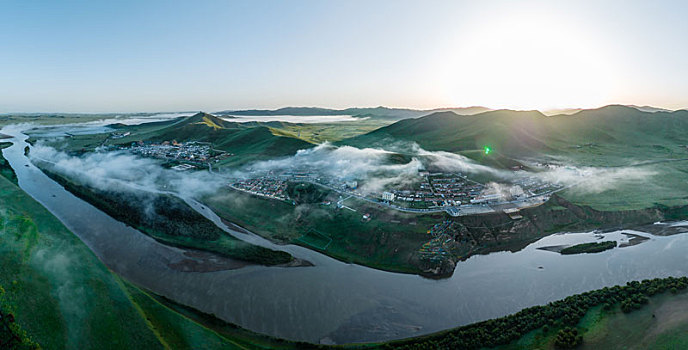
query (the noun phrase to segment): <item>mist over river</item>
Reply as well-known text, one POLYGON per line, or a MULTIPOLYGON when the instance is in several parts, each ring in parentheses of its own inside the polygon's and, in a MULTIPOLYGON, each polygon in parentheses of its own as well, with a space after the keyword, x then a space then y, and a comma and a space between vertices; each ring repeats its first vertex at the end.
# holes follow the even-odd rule
POLYGON ((83 241, 114 272, 142 287, 250 330, 282 338, 314 342, 339 343, 388 340, 420 335, 512 313, 526 307, 542 304, 581 292, 648 278, 688 275, 688 234, 663 237, 629 230, 604 233, 568 233, 548 236, 515 253, 503 252, 475 256, 457 264, 454 276, 443 280, 433 280, 413 275, 386 272, 341 262, 302 247, 290 245, 279 246, 255 235, 233 231, 224 226, 210 209, 188 198, 188 203, 236 237, 263 246, 284 251, 315 264, 309 267, 268 267, 251 265, 229 270, 209 272, 186 272, 173 268, 174 263, 186 259, 185 250, 164 245, 108 216, 65 190, 35 167, 24 154, 26 136, 18 126, 8 126, 0 132, 12 136, 13 146, 3 150, 3 154, 17 174, 21 188, 41 203, 83 241), (644 242, 595 254, 564 255, 536 248, 606 239, 626 242, 629 238, 624 231, 650 238, 644 242))

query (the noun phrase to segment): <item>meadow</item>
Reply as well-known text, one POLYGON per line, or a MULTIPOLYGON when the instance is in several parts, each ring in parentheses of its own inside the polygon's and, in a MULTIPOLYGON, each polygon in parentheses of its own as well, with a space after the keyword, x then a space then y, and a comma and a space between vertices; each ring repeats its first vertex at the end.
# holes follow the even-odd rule
MULTIPOLYGON (((55 217, 3 175, 0 180, 0 284, 5 292, 2 298, 3 311, 13 313, 17 324, 25 331, 29 339, 45 349, 111 349, 132 348, 169 349, 169 336, 161 333, 147 320, 148 316, 131 297, 130 292, 138 290, 135 286, 123 288, 123 282, 98 260, 94 254, 55 217)), ((189 349, 195 348, 212 338, 212 333, 197 324, 190 324, 176 335, 185 341, 174 348, 189 349), (191 337, 195 334, 204 334, 204 337, 191 337)), ((171 310, 167 309, 160 312, 170 314, 171 310)))

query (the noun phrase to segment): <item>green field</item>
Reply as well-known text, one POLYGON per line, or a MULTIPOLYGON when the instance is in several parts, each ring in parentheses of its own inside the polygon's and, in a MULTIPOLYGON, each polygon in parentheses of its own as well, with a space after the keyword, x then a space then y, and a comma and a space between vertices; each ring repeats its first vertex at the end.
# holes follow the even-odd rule
POLYGON ((330 244, 331 244, 332 240, 328 235, 320 232, 316 230, 312 229, 307 232, 302 236, 296 239, 305 245, 317 250, 326 251, 330 244))
POLYGON ((613 186, 604 186, 599 189, 594 188, 595 178, 560 194, 573 202, 604 210, 637 209, 650 207, 656 203, 671 205, 682 205, 688 197, 688 161, 665 162, 688 158, 688 133, 688 111, 648 113, 624 106, 609 106, 594 110, 588 110, 572 115, 545 116, 536 111, 521 112, 504 110, 488 112, 470 116, 462 116, 449 112, 437 113, 415 119, 406 119, 368 133, 344 140, 339 143, 359 147, 379 147, 399 152, 408 152, 412 142, 427 150, 459 153, 479 163, 505 169, 519 163, 538 162, 551 162, 579 167, 593 167, 602 168, 625 167, 645 162, 660 162, 633 168, 650 174, 646 177, 630 182, 620 174, 613 186), (488 145, 492 151, 488 155, 482 150, 488 145))
MULTIPOLYGON (((23 328, 31 339, 45 349, 110 349, 135 348, 164 349, 170 340, 147 321, 147 316, 130 296, 129 290, 139 290, 132 286, 128 289, 122 288, 122 282, 105 267, 85 245, 44 208, 4 177, 0 177, 0 221, 2 225, 0 232, 0 285, 5 290, 2 306, 10 309, 15 316, 17 324, 23 328)), ((187 345, 174 348, 199 348, 203 343, 191 335, 208 333, 205 329, 197 325, 189 325, 175 336, 186 339, 187 345)), ((169 309, 161 311, 170 315, 169 309)))
MULTIPOLYGON (((547 117, 538 112, 495 111, 469 116, 462 116, 449 112, 441 112, 418 118, 401 120, 391 124, 393 119, 373 118, 350 122, 318 124, 300 124, 280 122, 264 122, 234 123, 203 113, 182 119, 132 126, 117 126, 122 131, 130 131, 132 135, 119 139, 109 138, 109 134, 79 135, 63 140, 56 140, 50 144, 67 151, 76 152, 91 151, 102 145, 127 145, 135 141, 210 141, 214 148, 235 154, 213 165, 215 170, 231 169, 254 161, 283 157, 325 141, 330 141, 357 147, 380 147, 405 154, 413 142, 430 151, 447 151, 461 154, 482 164, 504 169, 529 161, 552 161, 580 167, 622 167, 644 162, 662 162, 636 167, 649 176, 634 181, 626 180, 620 174, 613 186, 595 189, 593 178, 560 194, 575 203, 603 210, 637 209, 650 207, 657 203, 668 205, 680 205, 688 199, 688 182, 681 180, 688 176, 688 161, 664 162, 688 158, 688 136, 679 130, 688 130, 688 111, 648 113, 621 106, 610 106, 599 109, 583 111, 571 116, 562 115, 547 117), (487 144, 493 151, 486 155, 484 149, 487 144)), ((475 180, 495 180, 474 173, 475 180)))
POLYGON ((588 205, 601 210, 620 210, 645 208, 650 207, 658 203, 671 206, 685 204, 688 200, 688 181, 684 181, 688 176, 688 161, 679 161, 675 162, 655 164, 643 167, 643 169, 654 174, 645 181, 621 182, 614 187, 597 193, 586 192, 584 187, 577 187, 561 192, 562 196, 578 204, 588 205))
MULTIPOLYGON (((682 293, 675 295, 667 293, 649 298, 649 303, 638 310, 628 313, 622 312, 618 306, 606 311, 602 306, 595 307, 589 310, 576 327, 583 338, 582 344, 575 348, 584 350, 607 349, 684 349, 688 347, 688 293, 682 293)), ((553 328, 544 333, 543 328, 529 333, 514 343, 496 348, 502 350, 517 350, 534 349, 545 350, 556 349, 554 343, 557 333, 553 328)))
POLYGON ((77 183, 70 179, 43 167, 44 172, 75 195, 87 201, 114 218, 126 223, 161 242, 171 245, 199 249, 220 254, 227 257, 263 265, 276 265, 290 263, 293 258, 290 254, 265 248, 247 243, 228 234, 209 220, 194 210, 182 200, 174 196, 142 191, 121 191, 105 190, 77 183), (149 204, 153 210, 149 210, 149 204))
POLYGON ((684 348, 688 341, 688 333, 684 332, 688 324, 688 317, 685 312, 688 308, 688 277, 669 278, 629 282, 623 286, 609 287, 571 296, 545 305, 524 309, 514 314, 412 339, 396 341, 381 346, 381 348, 410 350, 415 349, 480 349, 493 348, 505 350, 520 349, 565 349, 572 348, 607 349, 684 348), (578 334, 577 340, 563 338, 562 334, 578 334), (632 307, 624 308, 630 303, 632 307))
POLYGON ((84 135, 75 135, 65 139, 52 140, 49 144, 69 152, 77 153, 93 151, 97 147, 103 146, 128 147, 133 142, 143 141, 152 142, 176 141, 181 142, 195 141, 211 143, 213 148, 233 155, 214 165, 215 169, 241 165, 254 161, 293 155, 299 150, 313 147, 313 144, 297 138, 274 134, 269 123, 242 123, 230 122, 202 112, 189 117, 130 126, 122 125, 115 125, 118 131, 132 133, 128 137, 112 139, 109 133, 84 135))
POLYGON ((5 114, 0 116, 0 125, 4 126, 4 125, 28 123, 40 125, 57 125, 77 123, 82 123, 115 117, 117 115, 101 114, 5 114))
POLYGON ((386 209, 363 201, 351 199, 347 200, 347 204, 357 209, 357 212, 335 208, 336 196, 332 198, 333 204, 327 206, 317 203, 294 206, 283 202, 261 198, 226 188, 213 195, 202 199, 219 215, 264 237, 281 242, 298 244, 327 254, 342 261, 356 263, 380 269, 399 272, 416 273, 422 272, 418 262, 417 250, 428 239, 426 231, 433 224, 442 218, 444 214, 430 215, 414 215, 386 209), (373 218, 369 221, 362 220, 362 216, 367 213, 373 218))
POLYGON ((544 205, 521 210, 522 219, 515 220, 503 213, 463 216, 451 218, 446 213, 426 214, 403 213, 355 198, 346 199, 345 205, 357 211, 335 207, 339 196, 332 191, 325 198, 333 204, 303 203, 295 206, 284 202, 262 198, 225 188, 202 199, 220 216, 264 237, 278 242, 298 244, 324 253, 345 262, 351 262, 389 271, 422 274, 437 277, 448 277, 453 273, 453 265, 435 263, 420 259, 419 249, 432 238, 426 233, 433 225, 448 219, 457 224, 457 230, 449 233, 455 241, 444 246, 453 262, 478 254, 484 254, 496 251, 517 251, 538 239, 552 233, 567 231, 581 231, 595 229, 630 228, 663 220, 674 220, 688 217, 688 207, 651 207, 647 209, 600 211, 590 207, 575 205, 556 195, 544 205), (362 220, 363 214, 371 214, 371 220, 362 220), (443 269, 437 272, 428 272, 439 266, 443 269))
POLYGON ((44 349, 303 349, 305 345, 259 335, 157 296, 121 279, 104 266, 90 250, 54 216, 4 176, 0 176, 0 312, 14 315, 19 332, 27 334, 24 345, 34 342, 44 349))
MULTIPOLYGON (((0 157, 0 176, 2 176, 16 184, 17 180, 16 174, 7 161, 4 157, 0 157)), ((3 149, 8 147, 13 144, 10 142, 0 142, 0 151, 3 149)))
POLYGON ((295 123, 278 123, 280 122, 265 123, 270 127, 274 134, 284 136, 295 138, 299 138, 310 143, 319 144, 325 142, 335 142, 367 133, 392 123, 391 120, 372 118, 358 121, 331 123, 299 124, 295 123))

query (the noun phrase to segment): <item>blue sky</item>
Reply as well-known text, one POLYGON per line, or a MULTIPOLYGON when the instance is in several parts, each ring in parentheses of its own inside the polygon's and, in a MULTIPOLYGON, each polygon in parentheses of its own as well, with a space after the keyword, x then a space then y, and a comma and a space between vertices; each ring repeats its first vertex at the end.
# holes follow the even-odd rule
POLYGON ((276 108, 289 105, 335 107, 384 105, 417 108, 481 105, 498 108, 533 108, 594 107, 610 103, 645 104, 671 108, 688 108, 688 20, 688 3, 676 1, 248 1, 0 1, 0 112, 113 112, 276 108))

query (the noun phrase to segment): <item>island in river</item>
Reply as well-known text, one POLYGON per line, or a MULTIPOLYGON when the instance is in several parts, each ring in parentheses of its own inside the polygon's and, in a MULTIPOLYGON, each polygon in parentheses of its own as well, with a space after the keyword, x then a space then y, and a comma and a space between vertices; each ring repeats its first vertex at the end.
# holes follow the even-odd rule
POLYGON ((604 242, 599 242, 583 243, 564 248, 560 252, 560 254, 565 255, 579 254, 588 253, 597 253, 612 249, 618 246, 616 241, 602 241, 604 242))

